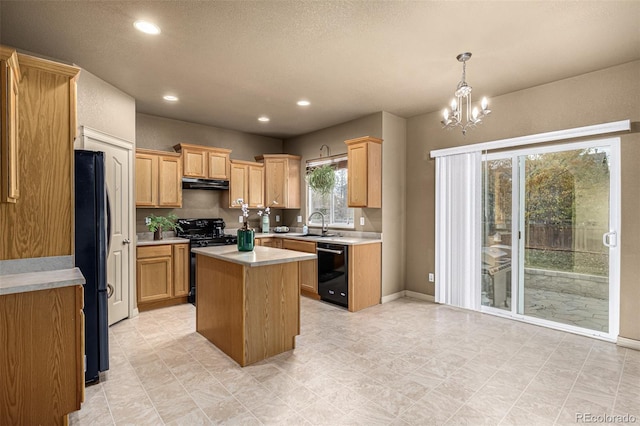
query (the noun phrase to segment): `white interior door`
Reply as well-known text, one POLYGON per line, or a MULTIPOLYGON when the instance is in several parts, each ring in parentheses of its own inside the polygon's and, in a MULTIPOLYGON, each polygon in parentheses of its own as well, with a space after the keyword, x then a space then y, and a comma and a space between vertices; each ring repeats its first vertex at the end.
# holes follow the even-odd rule
POLYGON ((108 312, 108 321, 110 325, 128 317, 132 311, 130 301, 133 300, 132 293, 132 244, 134 237, 132 215, 133 192, 131 188, 133 166, 132 162, 133 144, 85 127, 82 130, 82 148, 95 151, 103 151, 105 155, 105 170, 110 211, 110 247, 107 263, 107 282, 109 287, 108 312))

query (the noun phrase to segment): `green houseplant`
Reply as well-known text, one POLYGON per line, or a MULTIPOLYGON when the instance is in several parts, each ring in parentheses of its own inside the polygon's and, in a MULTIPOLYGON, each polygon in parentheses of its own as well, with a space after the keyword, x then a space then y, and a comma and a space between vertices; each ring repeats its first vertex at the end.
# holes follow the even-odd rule
POLYGON ((150 216, 146 217, 145 222, 150 232, 154 232, 154 240, 162 239, 162 234, 163 230, 183 230, 176 222, 178 218, 175 214, 170 214, 165 217, 163 216, 156 216, 152 214, 150 216))
POLYGON ((329 165, 324 165, 311 170, 307 175, 307 181, 311 189, 324 196, 332 192, 335 185, 335 173, 333 168, 329 165))

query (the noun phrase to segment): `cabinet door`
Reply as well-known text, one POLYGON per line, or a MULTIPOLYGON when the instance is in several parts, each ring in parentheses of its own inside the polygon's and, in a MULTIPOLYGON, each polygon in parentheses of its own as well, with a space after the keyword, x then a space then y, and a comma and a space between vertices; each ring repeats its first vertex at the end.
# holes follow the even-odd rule
POLYGON ((157 198, 158 190, 158 157, 154 155, 136 153, 136 159, 135 163, 136 169, 136 207, 155 207, 158 202, 157 198))
POLYGON ((246 204, 248 201, 248 169, 246 165, 241 164, 231 163, 230 170, 229 197, 229 208, 240 208, 240 205, 236 204, 236 200, 242 198, 246 204))
POLYGON ((142 303, 147 302, 164 299, 171 297, 172 281, 172 256, 167 256, 163 257, 137 259, 137 277, 138 303, 142 303))
POLYGON ((15 203, 19 197, 18 149, 18 139, 17 135, 18 123, 18 84, 17 77, 14 70, 8 61, 1 60, 0 65, 1 103, 1 110, 2 118, 0 121, 1 130, 0 128, 0 155, 2 174, 2 185, 1 196, 3 202, 15 203))
POLYGON ((184 148, 182 151, 183 161, 183 172, 185 177, 203 178, 207 178, 207 156, 204 150, 188 148, 184 148))
POLYGON ((264 166, 260 165, 250 165, 248 168, 248 187, 247 191, 248 195, 248 201, 249 207, 260 208, 265 206, 264 193, 264 166))
POLYGON ((229 154, 220 152, 208 151, 208 177, 212 179, 221 179, 225 180, 230 179, 229 172, 229 154))
POLYGON ((352 145, 348 147, 348 207, 367 207, 367 143, 352 145))
POLYGON ((189 279, 190 261, 189 244, 175 244, 173 247, 173 270, 174 274, 173 289, 173 295, 177 297, 183 296, 187 296, 189 291, 189 279))
POLYGON ((269 159, 265 161, 265 197, 270 204, 274 201, 278 202, 280 208, 287 208, 287 201, 285 190, 285 182, 287 174, 287 159, 269 159))
POLYGON ((182 186, 181 157, 169 157, 159 156, 158 160, 159 164, 158 177, 158 207, 182 207, 182 186))
POLYGON ((299 269, 299 278, 301 289, 303 289, 313 293, 317 293, 317 260, 308 260, 306 261, 301 261, 299 269))

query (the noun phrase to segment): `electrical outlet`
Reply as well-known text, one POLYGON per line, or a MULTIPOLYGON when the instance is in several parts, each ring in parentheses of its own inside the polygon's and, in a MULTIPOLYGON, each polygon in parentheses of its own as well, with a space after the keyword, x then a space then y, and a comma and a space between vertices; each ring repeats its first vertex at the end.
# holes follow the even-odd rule
POLYGON ((239 223, 243 223, 244 221, 244 219, 242 215, 240 215, 238 221, 239 223))
POLYGON ((360 217, 360 225, 363 226, 365 225, 365 219, 364 217, 360 217))
POLYGON ((302 216, 297 216, 297 222, 300 223, 302 222, 302 216))
POLYGON ((428 281, 430 282, 434 282, 435 280, 434 273, 429 273, 428 276, 428 281))
POLYGON ((280 222, 280 216, 278 215, 277 214, 275 218, 276 222, 280 222))

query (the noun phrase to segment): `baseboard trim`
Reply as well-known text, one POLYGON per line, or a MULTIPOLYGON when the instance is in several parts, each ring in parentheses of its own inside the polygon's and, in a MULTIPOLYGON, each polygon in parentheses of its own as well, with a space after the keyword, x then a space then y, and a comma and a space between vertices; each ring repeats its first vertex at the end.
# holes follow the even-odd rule
POLYGON ((409 297, 426 301, 430 302, 435 303, 435 297, 431 295, 416 292, 407 290, 405 290, 405 297, 409 297))
POLYGON ((381 299, 381 304, 387 303, 400 298, 405 297, 405 290, 400 290, 402 291, 398 292, 385 296, 384 295, 381 299))
POLYGON ((619 336, 618 336, 616 344, 619 346, 628 348, 640 351, 640 340, 631 339, 619 336))

